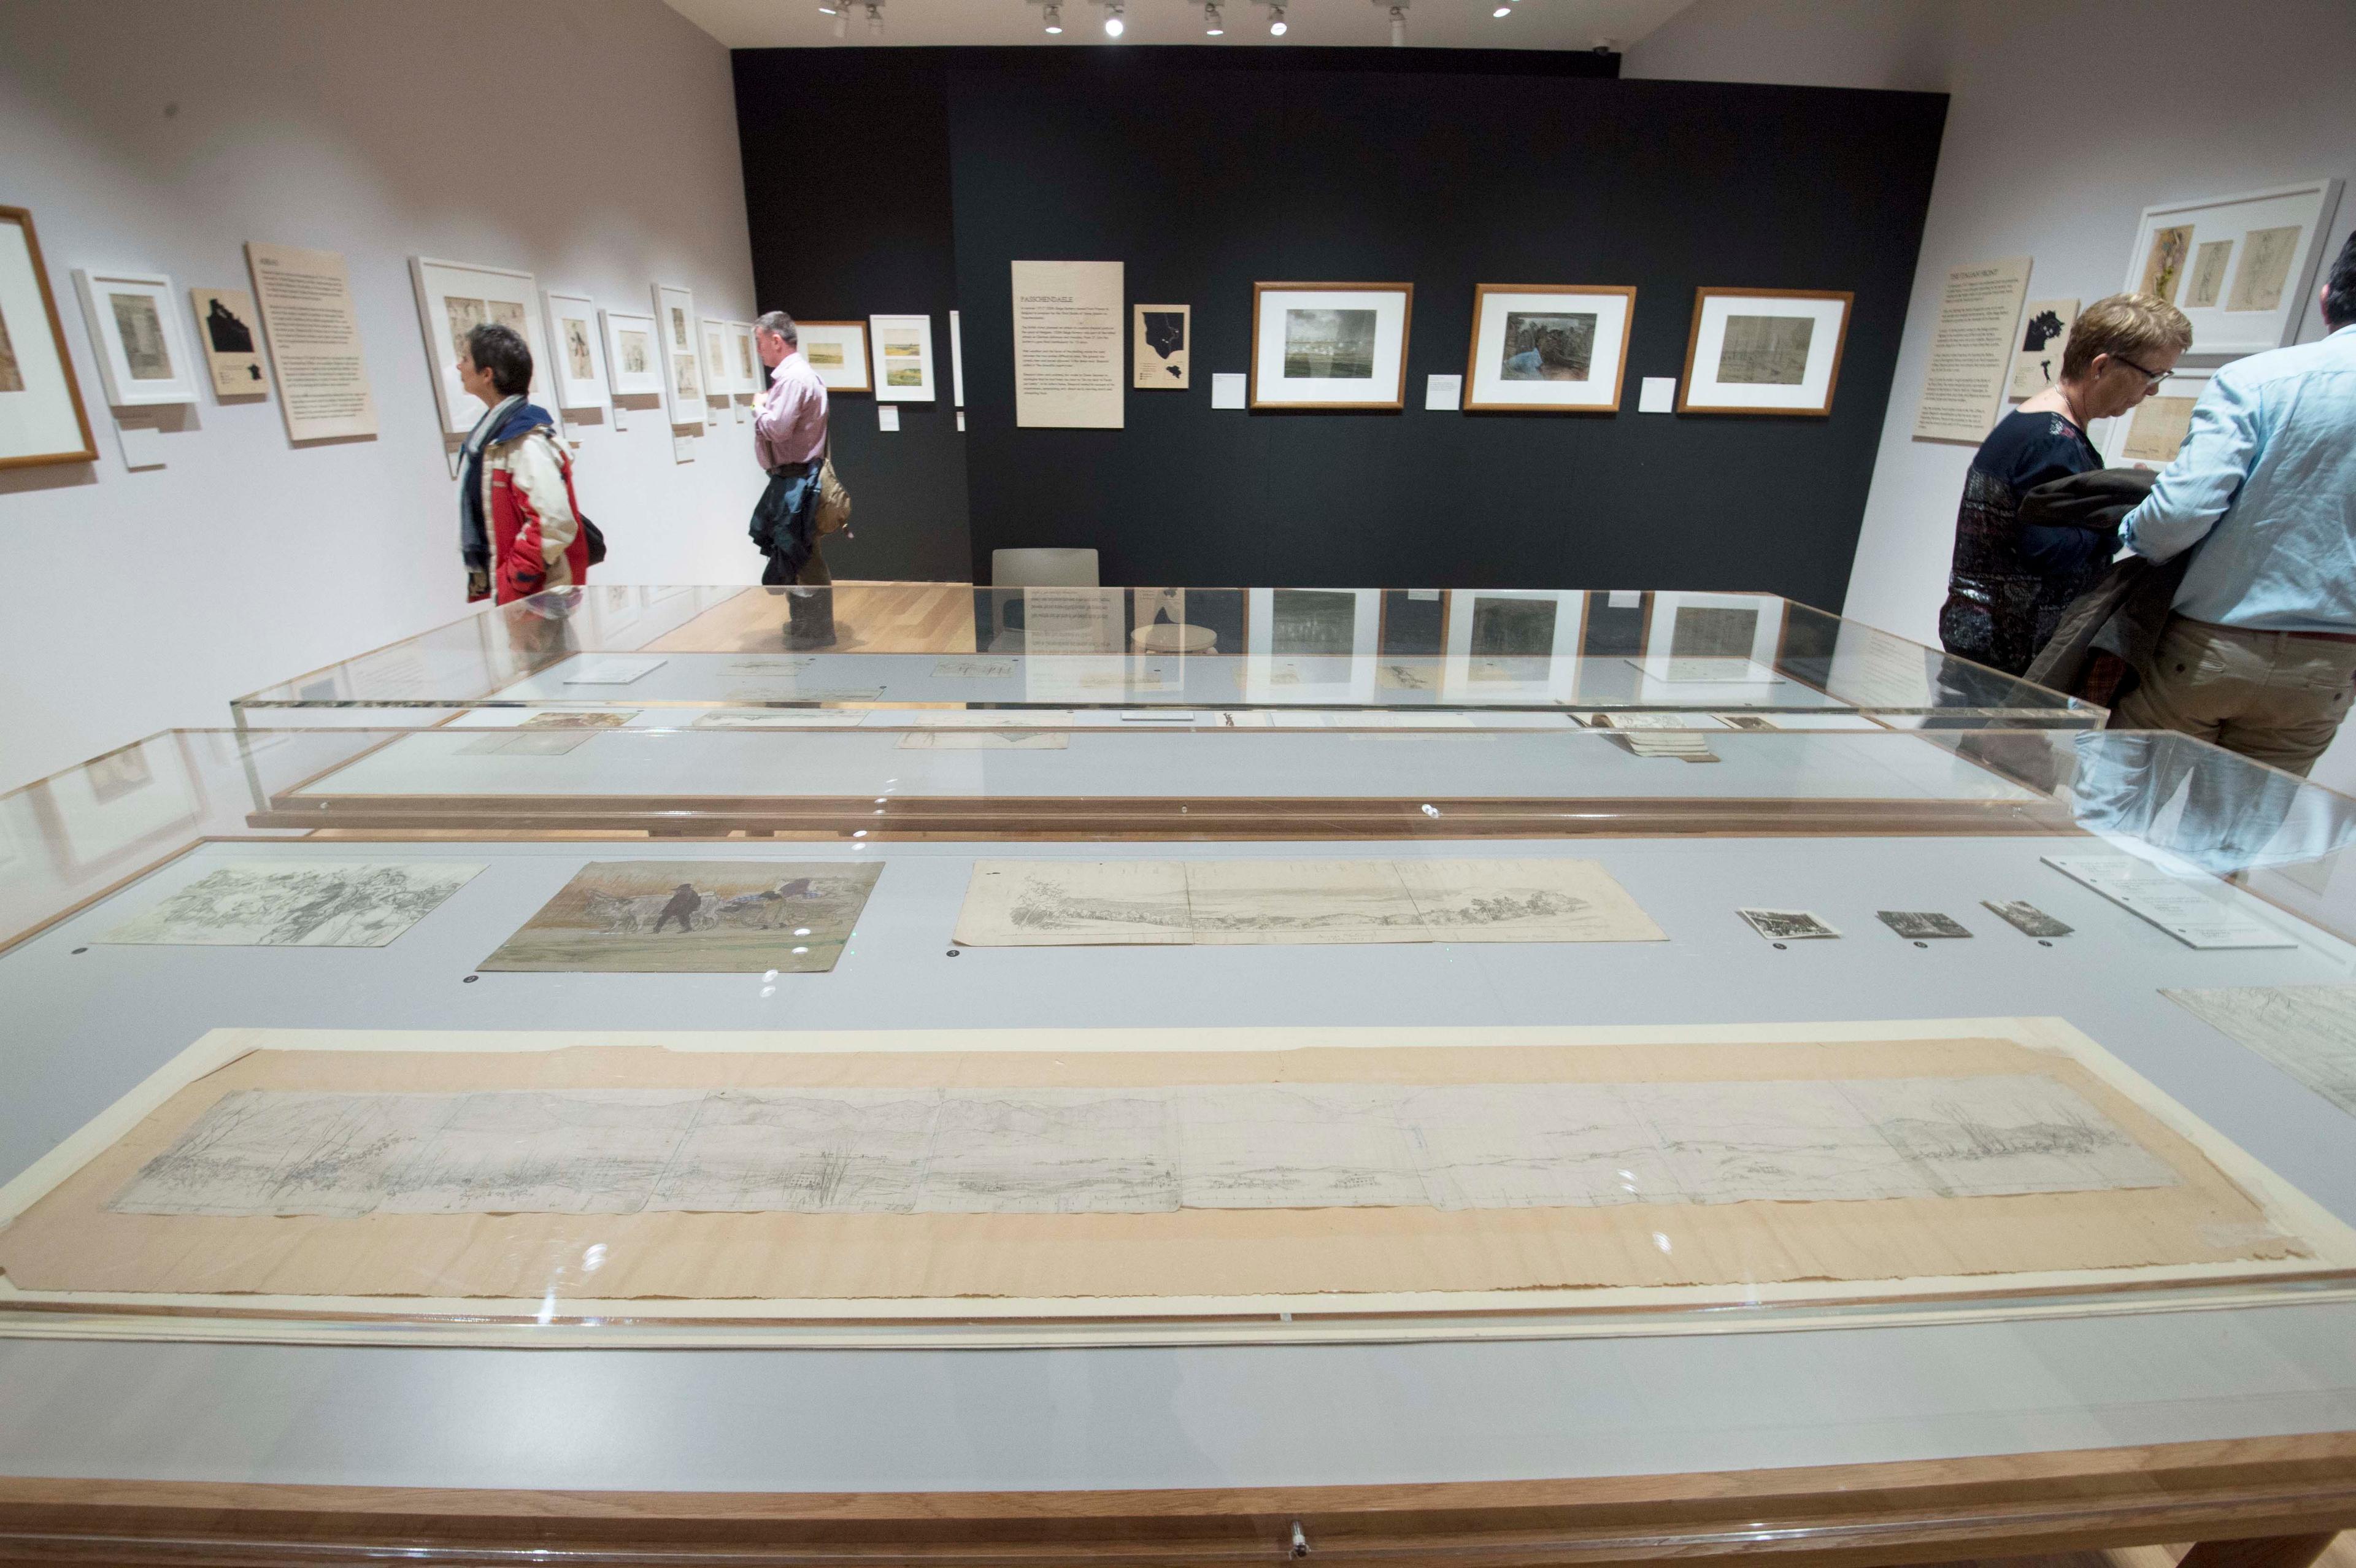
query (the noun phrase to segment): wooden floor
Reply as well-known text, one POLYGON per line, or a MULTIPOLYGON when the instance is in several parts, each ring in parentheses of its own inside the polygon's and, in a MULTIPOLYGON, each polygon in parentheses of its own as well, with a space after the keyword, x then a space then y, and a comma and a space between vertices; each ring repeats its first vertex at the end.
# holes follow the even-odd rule
MULTIPOLYGON (((836 652, 949 653, 976 652, 972 587, 966 583, 848 581, 834 584, 836 652)), ((725 602, 648 645, 648 652, 774 653, 783 651, 786 603, 781 591, 755 587, 725 602)))
MULTIPOLYGON (((2022 1557, 1960 1560, 1936 1568, 2173 1568, 2190 1546, 2179 1544, 2022 1557)), ((2316 1568, 2356 1568, 2356 1532, 2342 1533, 2316 1563, 2316 1568)))

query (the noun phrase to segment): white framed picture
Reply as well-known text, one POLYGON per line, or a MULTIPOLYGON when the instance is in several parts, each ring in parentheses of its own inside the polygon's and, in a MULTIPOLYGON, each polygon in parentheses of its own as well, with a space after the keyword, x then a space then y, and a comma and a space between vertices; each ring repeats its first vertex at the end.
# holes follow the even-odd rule
POLYGON ((879 401, 933 401, 938 398, 929 315, 875 315, 869 317, 873 338, 873 390, 879 401))
POLYGON ((1377 677, 1382 611, 1380 589, 1251 589, 1247 592, 1244 642, 1244 693, 1247 702, 1269 704, 1372 703, 1377 677))
POLYGON ((1586 591, 1451 590, 1444 605, 1445 635, 1441 678, 1442 701, 1468 703, 1547 701, 1568 704, 1576 701, 1587 596, 1586 591))
POLYGON ((2310 180, 2234 196, 2180 201, 2147 208, 2142 214, 2124 286, 2126 291, 2155 294, 2181 309, 2194 327, 2191 355, 2236 357, 2294 342, 2314 291, 2324 236, 2339 203, 2343 182, 2333 178, 2310 180))
POLYGON ((605 406, 607 378, 596 306, 588 297, 551 291, 543 292, 549 340, 552 343, 552 377, 560 408, 582 410, 602 409, 605 406))
POLYGON ((1258 283, 1254 284, 1253 349, 1248 403, 1250 409, 1401 410, 1404 406, 1405 368, 1412 309, 1413 283, 1258 283))
POLYGON ((735 372, 736 391, 739 397, 747 401, 756 399, 765 387, 764 368, 760 365, 755 346, 754 325, 748 322, 729 323, 729 339, 735 372))
POLYGON ((739 389, 728 322, 714 318, 704 318, 701 323, 706 398, 715 401, 729 401, 739 389))
POLYGON ((830 393, 872 391, 866 322, 822 321, 798 321, 799 351, 830 393))
POLYGON ((1635 290, 1633 286, 1513 285, 1483 283, 1476 286, 1472 341, 1463 384, 1462 408, 1468 411, 1616 411, 1620 403, 1635 290))
POLYGON ((651 315, 603 309, 599 310, 610 389, 616 397, 645 397, 660 395, 663 390, 662 360, 656 321, 651 315))
POLYGON ((1697 290, 1685 372, 1676 406, 1677 413, 1829 415, 1854 294, 1838 291, 1765 290, 1703 287, 1697 290))
POLYGON ((1638 700, 1682 706, 1739 705, 1760 700, 1772 688, 1789 684, 1776 670, 1787 608, 1783 598, 1763 594, 1662 591, 1651 595, 1643 636, 1643 656, 1632 661, 1639 672, 1638 700))
POLYGON ((501 325, 514 329, 523 336, 534 360, 530 396, 542 402, 553 395, 546 336, 537 320, 541 309, 533 275, 528 272, 412 256, 411 267, 430 368, 445 435, 466 435, 487 410, 480 400, 464 390, 455 368, 467 333, 477 325, 501 325))
POLYGON ((107 402, 117 408, 195 402, 198 400, 198 363, 179 325, 174 287, 166 275, 80 268, 71 274, 99 363, 107 402))
POLYGON ((701 428, 706 422, 705 383, 697 340, 697 318, 691 292, 684 287, 657 283, 652 287, 663 376, 662 388, 672 425, 701 428))
POLYGON ((2106 466, 2162 470, 2174 461, 2187 436, 2193 407, 2209 387, 2213 370, 2178 368, 2127 414, 2106 421, 2100 445, 2106 466))

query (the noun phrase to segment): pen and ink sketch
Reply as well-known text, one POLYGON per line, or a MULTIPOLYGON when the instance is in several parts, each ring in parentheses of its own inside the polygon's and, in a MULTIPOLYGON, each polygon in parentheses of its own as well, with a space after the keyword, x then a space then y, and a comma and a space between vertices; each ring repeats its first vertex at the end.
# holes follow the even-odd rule
POLYGON ((175 375, 155 298, 145 293, 111 293, 109 298, 124 357, 134 380, 171 380, 175 375))
POLYGON ((1460 942, 1602 942, 1665 940, 1664 933, 1596 861, 1536 859, 1494 860, 1258 860, 978 861, 954 934, 961 945, 1210 944, 1229 945, 1460 942))
POLYGON ((105 944, 180 945, 384 946, 396 939, 483 870, 483 865, 437 861, 388 862, 269 859, 220 864, 163 901, 98 939, 105 944))
POLYGON ((577 381, 588 381, 594 379, 594 372, 589 325, 585 319, 567 316, 561 319, 571 379, 577 381))
POLYGON ((2142 280, 2137 291, 2173 303, 2190 248, 2194 229, 2190 225, 2159 228, 2153 232, 2142 280))
POLYGON ((744 860, 627 860, 587 863, 546 906, 478 966, 484 972, 699 973, 824 973, 832 969, 882 869, 881 864, 744 860))
POLYGON ((2234 244, 2231 240, 2201 242, 2195 249, 2190 271, 2189 286, 2181 306, 2186 309, 2216 307, 2222 296, 2227 266, 2234 244))
POLYGON ((2193 398, 2151 396, 2136 408, 2130 419, 2127 433, 2121 448, 2122 456, 2139 463, 2164 464, 2172 463, 2189 435, 2190 420, 2197 400, 2193 398))
POLYGON ((1507 312, 1498 374, 1505 380, 1585 381, 1590 379, 1598 315, 1594 313, 1554 314, 1507 312))
POLYGON ((2356 986, 2285 986, 2199 989, 2164 989, 2161 994, 2230 1038, 2267 1059, 2296 1080, 2351 1115, 2356 1115, 2356 986))
POLYGON ((1290 308, 1286 309, 1283 374, 1288 379, 1373 379, 1378 312, 1367 309, 1290 308))
POLYGON ((1799 386, 1804 383, 1815 321, 1813 316, 1729 315, 1725 319, 1717 379, 1720 384, 1799 386))
POLYGON ((702 396, 698 378, 696 362, 691 350, 677 355, 673 360, 676 396, 684 403, 690 403, 702 396))
POLYGON ((1837 929, 1807 912, 1743 908, 1736 911, 1762 937, 1773 941, 1838 938, 1840 933, 1837 929))
POLYGON ((1196 1210, 1419 1208, 1444 1211, 1981 1198, 2179 1187, 2179 1174, 2068 1085, 2040 1073, 1904 1078, 1612 1083, 1207 1084, 1126 1088, 956 1087, 504 1090, 446 1093, 241 1090, 225 1095, 119 1189, 106 1207, 118 1213, 225 1216, 680 1212, 948 1213, 1146 1213, 1196 1210))
POLYGON ((2272 311, 2279 308, 2302 229, 2297 225, 2250 230, 2243 238, 2242 259, 2224 308, 2230 312, 2272 311))
POLYGON ((651 352, 648 334, 640 330, 623 329, 617 334, 620 348, 621 368, 626 375, 641 376, 650 373, 651 352))
POLYGON ((692 350, 685 309, 676 305, 667 306, 671 328, 671 347, 676 351, 691 354, 692 350))
POLYGON ((1879 911, 1876 917, 1901 937, 1913 940, 1969 938, 1974 934, 1951 916, 1935 912, 1879 911))
POLYGON ((2025 901, 1982 901, 1985 907, 2027 935, 2042 939, 2070 935, 2074 929, 2025 901))

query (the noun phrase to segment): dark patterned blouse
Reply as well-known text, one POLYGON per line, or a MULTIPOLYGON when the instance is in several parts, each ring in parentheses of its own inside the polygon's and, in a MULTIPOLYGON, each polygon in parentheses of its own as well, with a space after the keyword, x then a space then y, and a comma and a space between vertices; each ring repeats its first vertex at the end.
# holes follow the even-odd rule
POLYGON ((1999 422, 1979 449, 1967 474, 1958 516, 1948 595, 1939 616, 1940 635, 1946 652, 2017 675, 2024 672, 2071 603, 2100 581, 2119 543, 2115 531, 2023 526, 2019 518, 2022 497, 2039 484, 2102 467, 2102 458, 2078 428, 2059 413, 2016 411, 1999 422))

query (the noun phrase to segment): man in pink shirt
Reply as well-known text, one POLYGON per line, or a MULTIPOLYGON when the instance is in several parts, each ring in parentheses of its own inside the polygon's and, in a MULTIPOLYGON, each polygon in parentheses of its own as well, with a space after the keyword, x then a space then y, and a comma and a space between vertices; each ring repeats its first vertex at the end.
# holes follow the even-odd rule
POLYGON ((798 333, 791 317, 781 310, 764 314, 755 324, 755 345, 762 361, 771 371, 769 386, 756 402, 755 422, 755 454, 771 479, 751 519, 750 537, 768 559, 762 583, 787 588, 789 615, 785 630, 787 646, 808 648, 835 644, 830 574, 821 556, 814 521, 828 433, 828 391, 798 349, 798 333))

